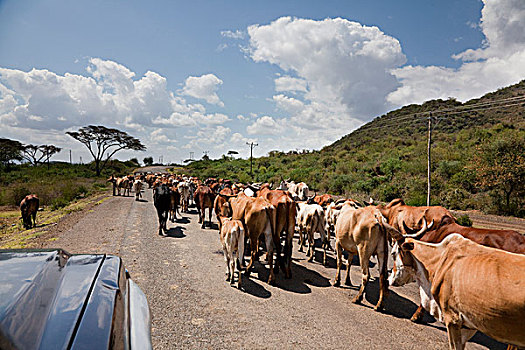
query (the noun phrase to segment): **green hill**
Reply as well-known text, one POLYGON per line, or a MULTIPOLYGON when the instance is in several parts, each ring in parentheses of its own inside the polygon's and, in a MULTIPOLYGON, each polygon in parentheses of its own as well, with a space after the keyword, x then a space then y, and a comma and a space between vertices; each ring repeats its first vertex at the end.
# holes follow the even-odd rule
MULTIPOLYGON (((426 203, 427 140, 428 118, 430 111, 433 117, 432 172, 432 204, 444 205, 451 209, 481 209, 488 212, 507 213, 524 217, 525 171, 525 80, 519 83, 464 103, 459 102, 454 99, 428 101, 420 105, 409 105, 388 113, 375 119, 330 145, 318 151, 288 152, 272 151, 269 155, 254 160, 254 181, 278 182, 282 177, 304 182, 318 191, 362 199, 372 196, 375 200, 386 201, 400 197, 410 204, 421 205, 426 203), (510 175, 505 173, 505 169, 512 170, 510 175)), ((200 177, 224 177, 246 182, 250 181, 248 160, 232 159, 224 156, 220 159, 194 162, 187 167, 189 172, 200 177)))

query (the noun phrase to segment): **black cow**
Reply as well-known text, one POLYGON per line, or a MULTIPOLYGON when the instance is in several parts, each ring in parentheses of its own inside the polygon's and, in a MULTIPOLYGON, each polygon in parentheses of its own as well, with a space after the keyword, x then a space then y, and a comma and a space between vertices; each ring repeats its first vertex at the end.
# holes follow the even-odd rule
POLYGON ((171 191, 168 185, 163 183, 156 187, 153 194, 154 205, 157 211, 159 222, 159 235, 162 235, 162 231, 167 232, 166 223, 167 223, 168 215, 171 205, 171 191))

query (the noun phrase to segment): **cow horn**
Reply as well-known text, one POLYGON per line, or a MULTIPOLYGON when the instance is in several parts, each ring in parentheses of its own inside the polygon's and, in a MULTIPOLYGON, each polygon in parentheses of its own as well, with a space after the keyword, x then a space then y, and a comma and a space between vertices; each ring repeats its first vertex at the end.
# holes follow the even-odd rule
MULTIPOLYGON (((434 224, 434 220, 433 219, 430 225, 428 225, 425 217, 423 217, 423 227, 417 232, 413 234, 403 235, 406 238, 420 239, 433 225, 434 224)), ((404 227, 406 227, 405 224, 404 227)))
POLYGON ((371 205, 373 205, 374 201, 372 197, 371 196, 368 202, 366 202, 366 204, 371 205))
POLYGON ((344 199, 340 199, 335 202, 336 205, 342 204, 342 203, 346 202, 346 199, 342 198, 344 199))

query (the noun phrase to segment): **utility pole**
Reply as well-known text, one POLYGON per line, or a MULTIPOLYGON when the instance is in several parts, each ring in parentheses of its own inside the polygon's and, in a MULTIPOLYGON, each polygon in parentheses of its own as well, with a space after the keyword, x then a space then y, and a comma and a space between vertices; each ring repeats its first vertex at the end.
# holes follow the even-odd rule
POLYGON ((430 111, 428 119, 428 134, 427 155, 427 206, 430 206, 431 183, 431 154, 432 132, 432 114, 430 111))
POLYGON ((254 147, 258 146, 258 144, 253 142, 250 143, 248 142, 245 143, 250 146, 250 175, 252 178, 253 180, 253 149, 254 147))
POLYGON ((69 150, 69 154, 70 164, 72 164, 72 152, 73 151, 69 150))
POLYGON ((193 160, 194 154, 194 152, 189 152, 190 158, 192 160, 193 160))

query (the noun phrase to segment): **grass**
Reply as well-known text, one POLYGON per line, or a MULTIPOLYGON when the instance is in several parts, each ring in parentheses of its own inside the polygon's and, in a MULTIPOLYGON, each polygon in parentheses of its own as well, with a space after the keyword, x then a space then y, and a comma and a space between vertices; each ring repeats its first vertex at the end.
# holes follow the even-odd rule
MULTIPOLYGON (((56 224, 65 216, 74 212, 82 211, 91 204, 97 205, 109 198, 109 193, 98 192, 88 197, 76 200, 62 208, 53 210, 50 205, 37 213, 37 227, 25 230, 20 219, 20 214, 19 210, 9 209, 0 212, 0 249, 30 248, 35 239, 47 233, 49 227, 56 224), (100 199, 101 194, 104 198, 100 199)), ((56 240, 56 238, 50 238, 50 240, 56 240)))

